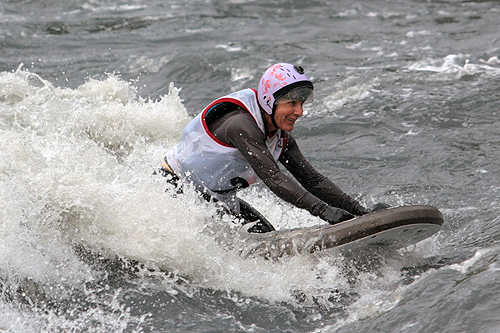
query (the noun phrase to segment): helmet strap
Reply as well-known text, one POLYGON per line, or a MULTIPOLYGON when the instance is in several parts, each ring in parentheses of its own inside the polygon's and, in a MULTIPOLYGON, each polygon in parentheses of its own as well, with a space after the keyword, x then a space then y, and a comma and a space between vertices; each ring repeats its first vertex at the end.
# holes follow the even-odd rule
POLYGON ((271 116, 271 120, 273 125, 276 129, 279 129, 278 125, 276 124, 275 117, 276 105, 274 105, 273 108, 271 116))

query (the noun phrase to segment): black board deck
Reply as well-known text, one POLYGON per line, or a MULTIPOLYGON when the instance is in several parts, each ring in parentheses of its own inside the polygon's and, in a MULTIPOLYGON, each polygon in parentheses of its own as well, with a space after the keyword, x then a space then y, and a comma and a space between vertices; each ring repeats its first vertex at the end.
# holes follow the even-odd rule
POLYGON ((439 231, 443 223, 443 214, 436 208, 429 205, 408 205, 406 206, 392 207, 378 212, 365 215, 334 225, 320 225, 312 227, 273 231, 268 233, 246 233, 246 240, 247 246, 244 255, 260 255, 270 258, 277 258, 287 255, 293 255, 299 253, 313 253, 333 248, 352 249, 374 245, 386 246, 401 248, 417 243, 439 231))

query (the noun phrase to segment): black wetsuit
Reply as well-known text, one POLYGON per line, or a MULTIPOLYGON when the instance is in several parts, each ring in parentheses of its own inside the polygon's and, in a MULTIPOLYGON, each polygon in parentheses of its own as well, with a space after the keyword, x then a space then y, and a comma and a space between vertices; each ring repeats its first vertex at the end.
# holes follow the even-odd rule
POLYGON ((220 114, 215 119, 207 120, 208 128, 217 139, 238 149, 247 160, 261 180, 280 198, 300 208, 307 209, 313 216, 321 216, 327 205, 343 209, 354 215, 363 215, 368 211, 355 200, 343 192, 337 185, 314 169, 302 154, 294 138, 290 133, 286 133, 286 145, 284 151, 278 161, 284 165, 297 181, 281 171, 265 144, 266 136, 260 129, 250 113, 240 108, 220 114))

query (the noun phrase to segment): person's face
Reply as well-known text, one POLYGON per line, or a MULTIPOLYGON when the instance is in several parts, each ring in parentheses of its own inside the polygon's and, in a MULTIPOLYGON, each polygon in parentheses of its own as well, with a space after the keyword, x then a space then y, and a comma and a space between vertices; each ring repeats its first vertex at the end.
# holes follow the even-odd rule
POLYGON ((288 101, 277 104, 275 114, 275 121, 280 129, 288 132, 292 131, 295 123, 297 119, 301 117, 303 113, 303 107, 304 101, 288 101))

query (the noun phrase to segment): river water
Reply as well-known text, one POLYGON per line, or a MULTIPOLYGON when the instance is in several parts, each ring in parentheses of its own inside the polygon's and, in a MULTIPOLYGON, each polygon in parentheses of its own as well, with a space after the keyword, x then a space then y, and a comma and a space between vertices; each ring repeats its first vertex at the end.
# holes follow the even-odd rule
MULTIPOLYGON (((21 1, 1 1, 0 7, 0 332, 500 332, 500 119, 500 5, 498 1, 372 1, 286 0, 265 1, 137 0, 62 0, 21 1), (315 83, 315 98, 293 130, 301 149, 315 167, 368 207, 381 200, 391 205, 430 204, 442 210, 446 222, 438 234, 406 249, 381 249, 353 252, 335 250, 271 260, 240 255, 246 248, 236 224, 227 217, 219 218, 213 205, 201 201, 189 188, 179 196, 154 172, 166 152, 179 140, 182 127, 211 100, 239 89, 256 86, 262 72, 271 64, 284 61, 302 65, 315 83)), ((323 222, 277 199, 262 185, 243 191, 242 196, 254 205, 279 229, 316 225, 323 222)))

